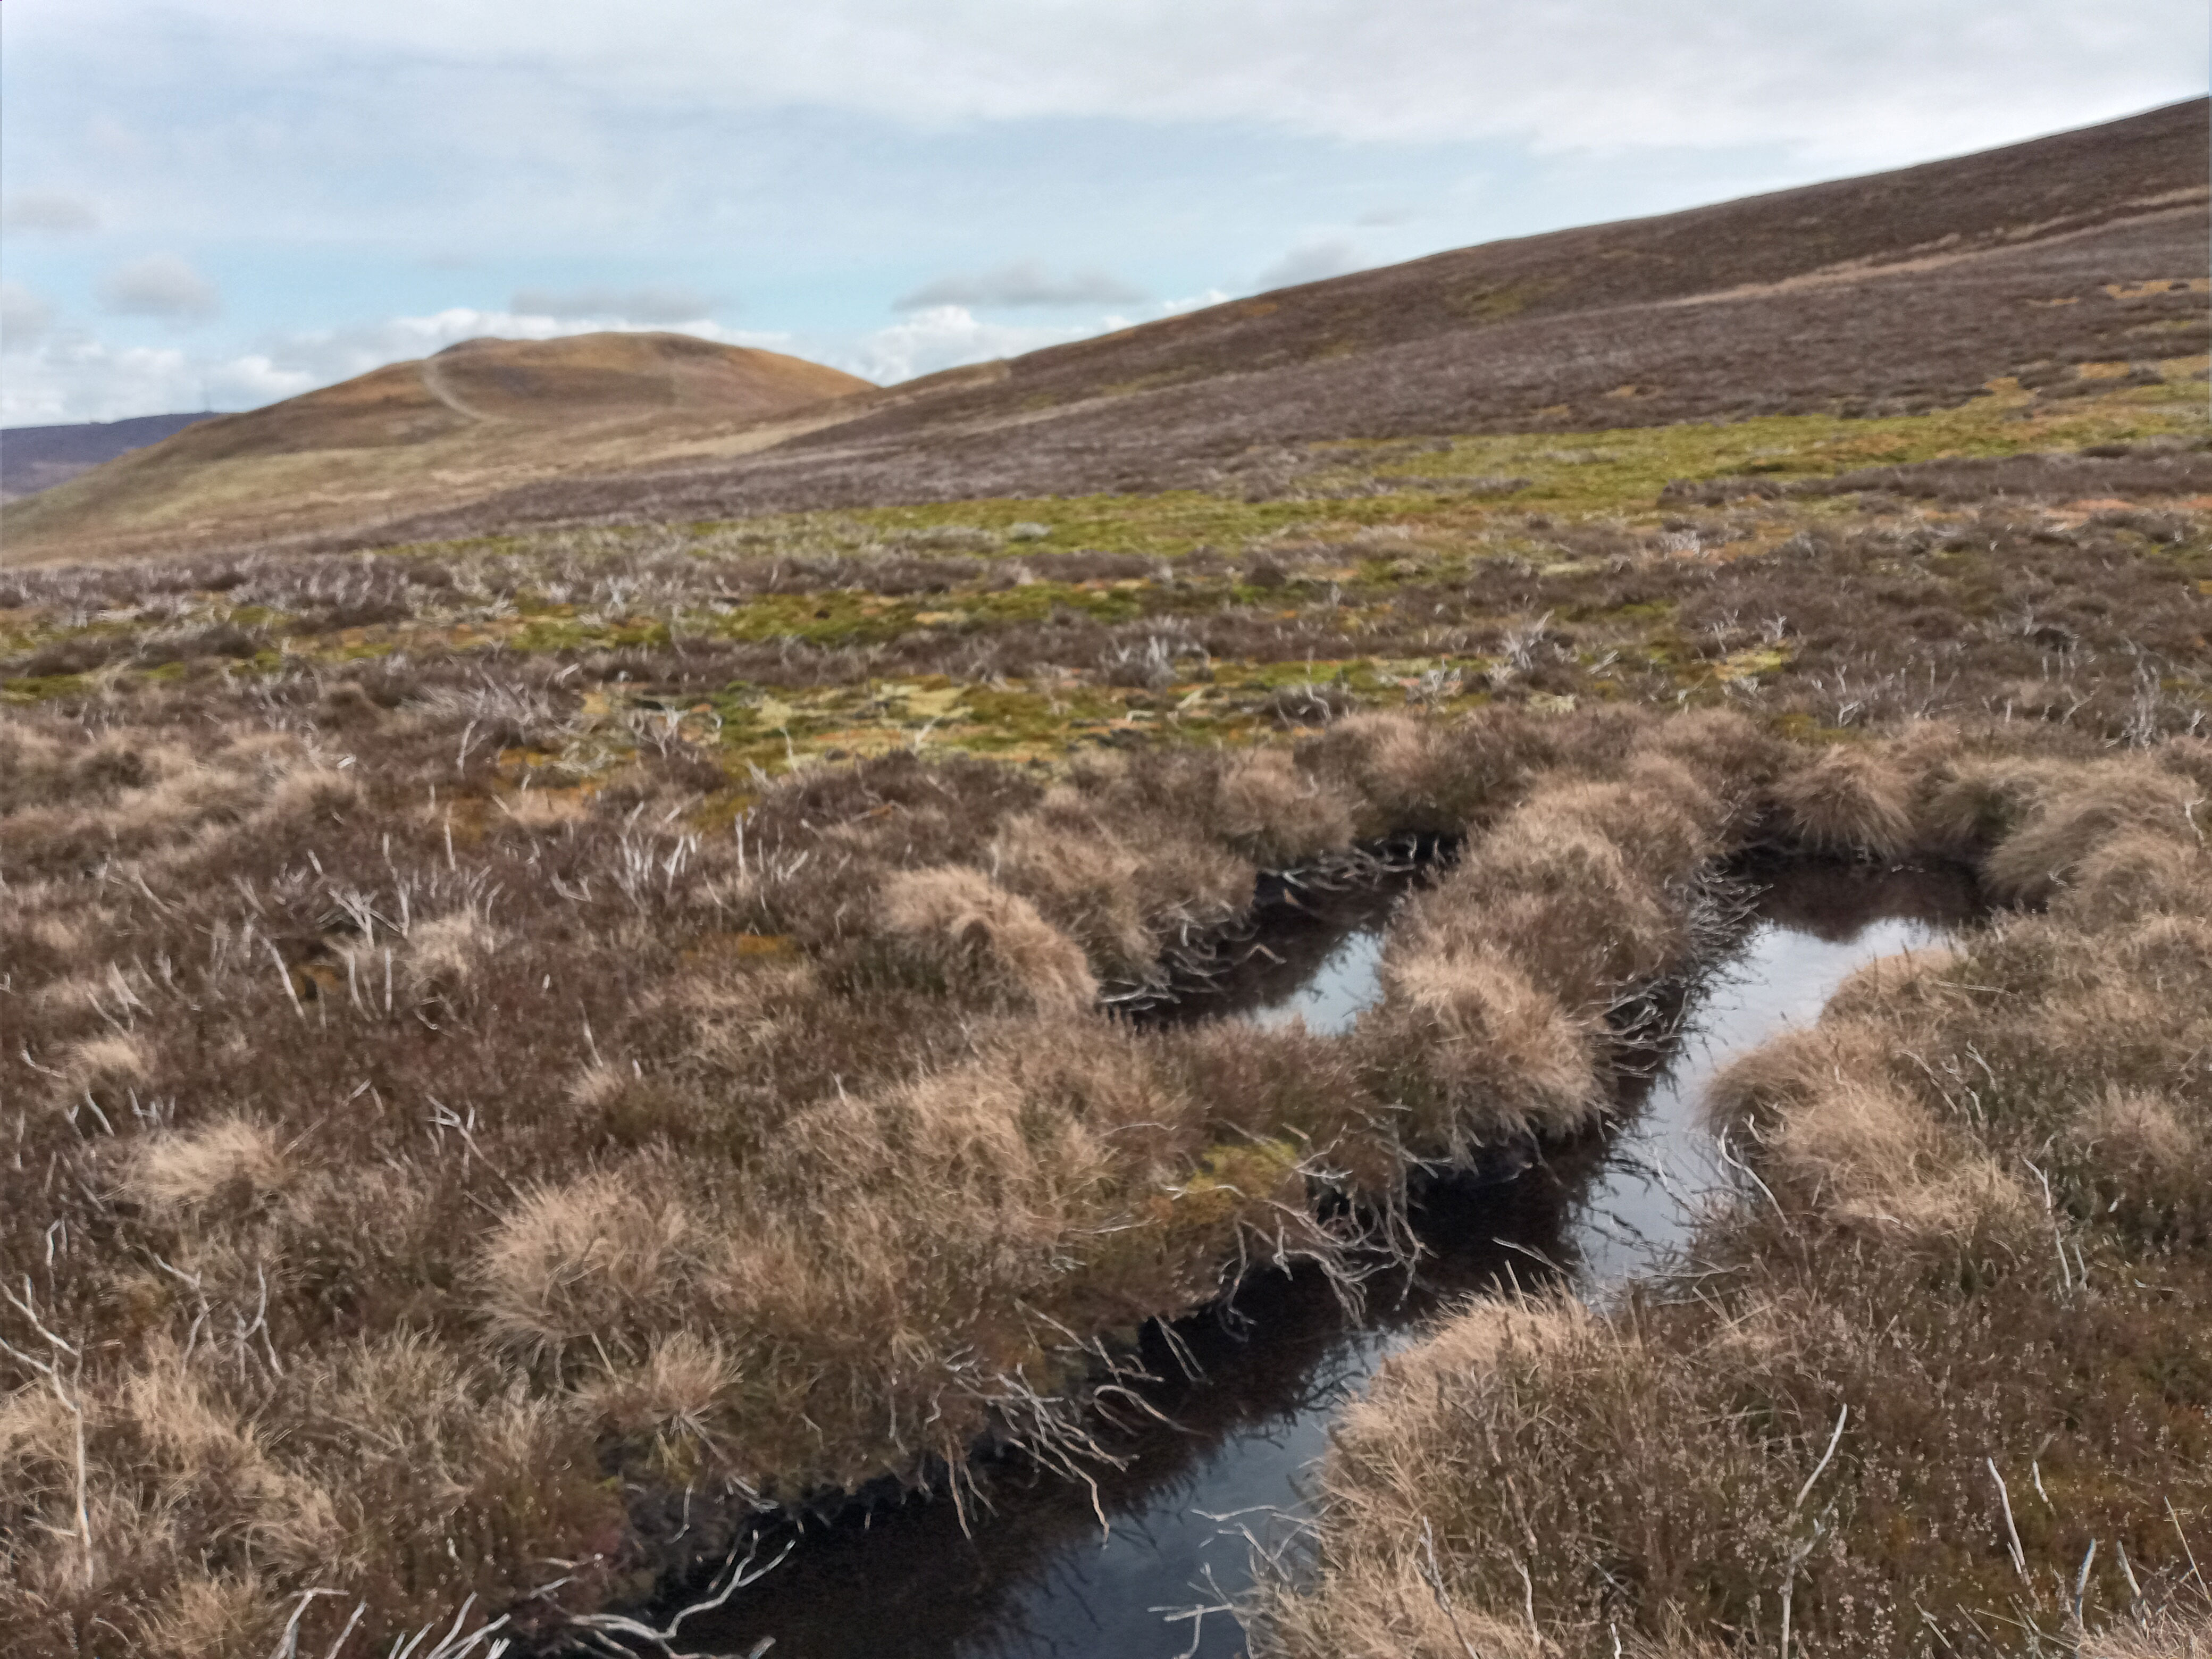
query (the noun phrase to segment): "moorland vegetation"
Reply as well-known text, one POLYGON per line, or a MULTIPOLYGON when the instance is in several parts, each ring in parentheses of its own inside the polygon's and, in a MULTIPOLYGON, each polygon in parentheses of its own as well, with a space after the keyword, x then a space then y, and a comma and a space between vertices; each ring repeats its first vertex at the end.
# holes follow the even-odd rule
MULTIPOLYGON (((2212 430, 2206 419, 2201 105, 2027 164, 1955 163, 2013 205, 1941 248, 1873 184, 1766 201, 1838 214, 1832 234, 1729 298, 1702 265, 1668 287, 1668 221, 1637 231, 1650 268, 1595 313, 1526 293, 1455 336, 1305 343, 1299 362, 1167 386, 1086 391, 1016 444, 1003 402, 910 431, 930 389, 740 469, 563 485, 322 548, 184 536, 162 557, 0 570, 0 927, 8 1204, 0 1207, 0 1625, 25 1654, 459 1656, 648 1640, 641 1609, 727 1583, 762 1515, 890 1482, 988 1502, 981 1446, 1085 1478, 1094 1408, 1128 1388, 1139 1334, 1290 1262, 1334 1275, 1346 1297, 1411 1246, 1402 1217, 1424 1178, 1603 1133, 1615 1076, 1712 943, 1716 882, 1747 853, 1963 865, 2000 908, 1951 953, 1869 969, 1809 1029, 1742 1061, 1713 1103, 1745 1184, 1676 1270, 1597 1308, 1540 1286, 1443 1320, 1345 1420, 1305 1563, 1247 1609, 1264 1651, 1304 1654, 2180 1653, 2204 1639, 2212 1484, 2206 1211, 2212 430), (1343 1034, 1117 1012, 1182 986, 1275 877, 1343 873, 1408 836, 1443 854, 1391 919, 1377 1000, 1343 1034)), ((1174 329, 974 377, 1016 403, 1151 349, 1174 329)), ((1339 320, 1395 314, 1356 277, 1339 320)))
POLYGON ((1917 1652, 1901 1588, 1954 1644, 1984 1619, 2052 1616, 2049 1561, 2107 1539, 2081 1606, 2124 1610, 2117 1573, 2179 1605, 2203 1489, 2197 944, 2203 792, 2206 439, 2186 363, 2051 404, 2018 387, 1935 415, 1336 451, 1366 488, 1295 501, 1213 496, 1018 503, 531 535, 359 554, 53 568, 8 576, 1 793, 15 1190, 5 1222, 7 1620, 37 1652, 211 1653, 384 1643, 472 1605, 505 1636, 554 1643, 720 1565, 762 1510, 889 1475, 963 1489, 972 1444, 1012 1441, 1080 1478, 1087 1400, 1118 1376, 1136 1326, 1201 1306, 1263 1265, 1310 1260, 1356 1280, 1421 1170, 1588 1131, 1635 1010, 1695 962, 1705 878, 1751 845, 1973 861, 2002 902, 2045 904, 1942 968, 1867 978, 1820 1030, 1732 1081, 1773 1207, 1700 1244, 1711 1275, 1617 1322, 1544 1301, 1474 1311, 1404 1361, 1353 1419, 1330 1467, 1319 1577, 1263 1626, 1287 1652, 1444 1650, 1525 1638, 1524 1602, 1551 1642, 1771 1639, 1786 1593, 1803 1650, 1917 1652), (1250 908, 1258 872, 1322 868, 1405 833, 1464 847, 1393 922, 1381 1001, 1342 1037, 1223 1023, 1140 1029, 1109 1011, 1250 908), (2024 1519, 2019 1580, 1974 1472, 2034 1463, 2051 1507, 2024 1519), (1855 1413, 1815 1503, 1765 1503, 1806 1478, 1837 1401, 1855 1413), (1710 1425, 1703 1438, 1644 1432, 1651 1411, 1710 1425), (1934 1443, 1973 1452, 1905 1490, 1934 1443))
POLYGON ((1331 489, 1313 446, 1482 434, 1559 435, 1777 416, 1877 416, 1954 409, 2010 376, 2060 400, 2105 374, 2155 375, 2154 363, 2204 351, 2207 104, 2201 99, 2088 129, 1962 158, 1662 216, 1485 245, 1215 306, 1102 337, 874 391, 821 366, 668 336, 594 335, 575 342, 477 343, 198 428, 21 506, 10 514, 10 556, 48 561, 261 549, 331 550, 594 522, 633 526, 908 503, 1195 490, 1230 495, 1331 489))

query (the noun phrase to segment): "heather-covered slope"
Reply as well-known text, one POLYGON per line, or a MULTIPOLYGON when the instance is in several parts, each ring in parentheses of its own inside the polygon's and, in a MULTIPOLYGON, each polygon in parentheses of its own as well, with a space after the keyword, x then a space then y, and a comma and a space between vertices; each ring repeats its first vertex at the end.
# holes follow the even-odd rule
POLYGON ((513 522, 641 516, 645 508, 706 519, 776 508, 1210 486, 1255 468, 1279 472, 1279 446, 1449 432, 1603 428, 1779 413, 1901 412, 1963 402, 2008 375, 2062 396, 2061 384, 2203 352, 2207 338, 2207 105, 2200 101, 1973 156, 1657 217, 1490 245, 1291 289, 895 389, 851 405, 852 418, 732 462, 525 486, 460 511, 398 526, 404 535, 452 535, 513 522))
POLYGON ((1280 488, 1285 445, 1432 434, 1639 427, 1778 413, 1905 412, 1962 403, 2008 376, 2062 398, 2074 384, 2203 352, 2208 337, 2207 108, 2203 100, 1976 155, 1641 220, 1499 242, 1289 289, 876 392, 833 370, 669 336, 590 336, 598 344, 478 342, 206 428, 10 514, 10 557, 37 560, 337 539, 386 541, 488 532, 525 523, 729 518, 763 510, 1197 487, 1280 488), (650 343, 649 366, 608 360, 650 343))

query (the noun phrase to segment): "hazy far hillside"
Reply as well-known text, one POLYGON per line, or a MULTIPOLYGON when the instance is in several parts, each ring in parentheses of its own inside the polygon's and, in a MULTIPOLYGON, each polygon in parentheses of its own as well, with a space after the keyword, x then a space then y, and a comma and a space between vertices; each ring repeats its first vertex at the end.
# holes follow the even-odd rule
POLYGON ((214 417, 214 411, 144 416, 110 422, 21 427, 0 429, 0 501, 14 500, 65 483, 97 465, 165 439, 187 427, 214 417))
POLYGON ((2197 100, 2112 123, 1956 159, 1662 216, 1499 242, 1260 295, 1107 336, 914 382, 850 405, 852 419, 744 459, 633 476, 532 484, 410 531, 438 535, 501 523, 632 517, 646 508, 714 519, 757 510, 1198 487, 1279 473, 1284 446, 1453 433, 1607 429, 1772 415, 1907 413, 1963 404, 2007 376, 2031 384, 2070 378, 2079 363, 2140 363, 2204 351, 2208 339, 2207 101, 2197 100))

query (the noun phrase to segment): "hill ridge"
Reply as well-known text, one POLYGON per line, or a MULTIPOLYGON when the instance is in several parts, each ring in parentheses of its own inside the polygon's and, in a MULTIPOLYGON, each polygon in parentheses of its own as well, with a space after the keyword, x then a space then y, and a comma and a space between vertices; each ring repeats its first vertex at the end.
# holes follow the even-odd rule
POLYGON ((789 431, 775 424, 809 408, 874 388, 860 378, 791 356, 663 331, 629 331, 577 334, 542 341, 471 338, 423 358, 398 362, 258 410, 208 420, 19 504, 6 515, 10 560, 82 551, 131 553, 203 544, 211 536, 268 540, 352 530, 400 509, 417 511, 489 494, 516 478, 547 477, 580 465, 615 466, 678 441, 741 450, 789 431))

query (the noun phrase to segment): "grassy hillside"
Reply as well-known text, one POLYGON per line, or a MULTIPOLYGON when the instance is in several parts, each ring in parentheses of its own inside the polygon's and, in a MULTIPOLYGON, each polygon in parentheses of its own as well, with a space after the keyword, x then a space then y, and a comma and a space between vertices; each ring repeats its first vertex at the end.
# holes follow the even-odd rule
POLYGON ((665 333, 599 333, 544 342, 475 340, 246 414, 211 418, 9 509, 5 518, 9 561, 142 554, 216 543, 278 544, 306 533, 351 530, 405 511, 467 500, 513 480, 616 466, 635 458, 732 453, 789 435, 793 412, 870 388, 866 381, 799 359, 665 333))
POLYGON ((1966 158, 1648 219, 1492 244, 1276 293, 880 392, 788 360, 641 335, 453 352, 218 424, 185 451, 162 447, 9 515, 10 560, 451 538, 525 524, 637 522, 803 509, 1137 490, 1278 489, 1312 443, 1485 432, 1569 432, 1784 414, 1880 415, 1959 405, 2008 378, 2041 386, 2200 354, 2208 348, 2208 104, 2203 100, 1966 158), (526 357, 553 377, 519 398, 500 388, 526 357), (701 369, 710 361, 740 365, 751 393, 701 369), (568 408, 556 435, 529 411, 568 408))
POLYGON ((8 428, 0 434, 0 502, 49 488, 135 449, 144 447, 210 416, 204 413, 151 416, 111 422, 8 428))

